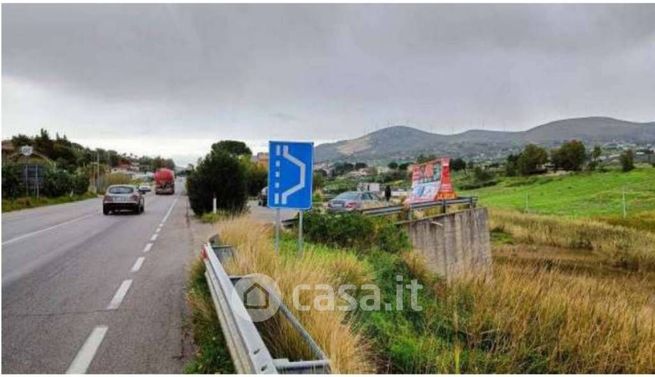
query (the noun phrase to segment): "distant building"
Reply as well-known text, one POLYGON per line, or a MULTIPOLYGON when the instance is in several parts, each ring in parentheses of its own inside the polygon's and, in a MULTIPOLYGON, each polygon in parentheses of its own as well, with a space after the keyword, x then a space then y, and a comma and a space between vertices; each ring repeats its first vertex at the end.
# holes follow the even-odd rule
POLYGON ((253 156, 251 160, 260 167, 265 168, 263 169, 268 169, 269 159, 269 154, 266 152, 260 152, 253 156))
POLYGON ((2 160, 3 164, 7 162, 8 157, 12 155, 16 152, 16 150, 11 140, 2 140, 2 160))

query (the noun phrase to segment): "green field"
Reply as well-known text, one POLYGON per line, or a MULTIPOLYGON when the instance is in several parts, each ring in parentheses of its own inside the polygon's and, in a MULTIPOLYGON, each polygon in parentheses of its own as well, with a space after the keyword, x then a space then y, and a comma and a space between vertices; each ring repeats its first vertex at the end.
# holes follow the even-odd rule
POLYGON ((626 205, 628 217, 655 210, 655 167, 642 167, 626 173, 616 170, 605 172, 586 172, 571 174, 504 178, 498 185, 469 191, 459 191, 460 195, 477 195, 482 205, 494 208, 513 209, 533 213, 559 215, 575 217, 621 217, 623 209, 623 190, 625 190, 626 205))

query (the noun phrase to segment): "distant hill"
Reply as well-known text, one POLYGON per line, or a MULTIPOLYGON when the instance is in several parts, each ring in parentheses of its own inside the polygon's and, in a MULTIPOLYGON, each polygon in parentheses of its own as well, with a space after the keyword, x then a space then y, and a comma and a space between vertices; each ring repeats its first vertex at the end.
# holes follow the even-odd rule
POLYGON ((515 150, 528 143, 532 143, 548 146, 555 146, 567 140, 576 139, 589 144, 613 142, 655 142, 655 122, 643 123, 630 122, 606 117, 589 117, 560 120, 541 125, 525 131, 514 132, 471 130, 458 134, 449 135, 435 134, 404 126, 394 126, 379 130, 355 139, 317 145, 315 161, 357 160, 363 161, 411 159, 421 153, 428 154, 447 155, 471 158, 476 156, 497 157, 515 150))

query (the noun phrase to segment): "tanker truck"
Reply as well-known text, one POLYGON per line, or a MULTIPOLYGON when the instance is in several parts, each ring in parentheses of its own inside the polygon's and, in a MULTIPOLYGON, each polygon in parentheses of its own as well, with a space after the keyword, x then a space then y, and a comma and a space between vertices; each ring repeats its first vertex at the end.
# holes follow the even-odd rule
POLYGON ((169 169, 165 168, 157 169, 154 175, 155 187, 155 195, 164 194, 175 194, 175 176, 173 171, 169 169))

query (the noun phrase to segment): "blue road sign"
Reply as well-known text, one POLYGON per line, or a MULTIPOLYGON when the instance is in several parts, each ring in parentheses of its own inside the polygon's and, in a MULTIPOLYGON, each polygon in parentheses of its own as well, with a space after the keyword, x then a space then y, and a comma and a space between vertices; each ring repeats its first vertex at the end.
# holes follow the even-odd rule
POLYGON ((269 141, 269 157, 268 196, 267 201, 270 208, 310 209, 312 205, 313 150, 313 142, 293 142, 269 141))

